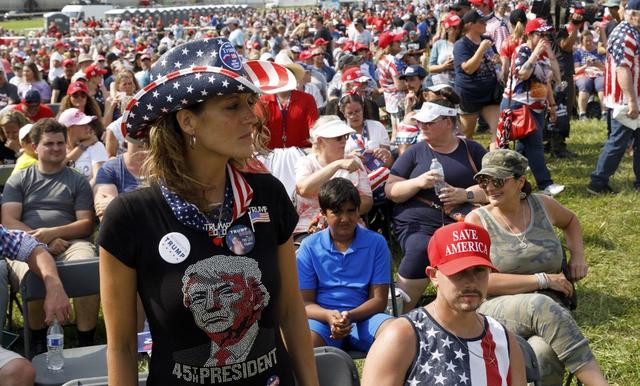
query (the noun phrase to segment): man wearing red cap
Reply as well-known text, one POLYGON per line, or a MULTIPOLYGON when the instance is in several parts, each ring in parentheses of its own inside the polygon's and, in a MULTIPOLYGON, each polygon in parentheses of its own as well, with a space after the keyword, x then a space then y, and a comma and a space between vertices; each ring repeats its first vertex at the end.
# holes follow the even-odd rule
POLYGON ((62 76, 55 78, 52 84, 52 92, 51 103, 60 103, 61 99, 67 94, 67 90, 74 74, 76 70, 76 62, 72 59, 64 59, 63 64, 64 72, 62 76))
POLYGON ((384 54, 379 60, 377 66, 377 70, 379 78, 379 82, 384 94, 385 108, 391 117, 392 129, 392 141, 394 140, 398 124, 400 120, 399 114, 401 113, 399 107, 404 98, 406 86, 400 79, 401 73, 396 65, 394 56, 401 51, 401 47, 399 43, 403 38, 402 34, 395 34, 388 32, 384 32, 379 36, 378 46, 383 50, 384 54))
POLYGON ((407 385, 430 384, 464 384, 469 386, 484 385, 526 385, 525 372, 522 352, 513 334, 494 319, 475 312, 486 298, 489 272, 496 269, 491 262, 489 255, 491 241, 488 232, 481 227, 473 224, 459 222, 439 228, 430 240, 428 248, 430 264, 425 271, 438 292, 435 301, 413 311, 389 324, 374 343, 367 357, 363 372, 362 385, 396 385, 401 382, 407 385))
POLYGON ((56 41, 53 45, 54 49, 51 54, 49 62, 49 69, 48 79, 51 84, 54 80, 56 78, 64 75, 64 71, 63 64, 64 58, 63 54, 65 49, 63 41, 56 41))

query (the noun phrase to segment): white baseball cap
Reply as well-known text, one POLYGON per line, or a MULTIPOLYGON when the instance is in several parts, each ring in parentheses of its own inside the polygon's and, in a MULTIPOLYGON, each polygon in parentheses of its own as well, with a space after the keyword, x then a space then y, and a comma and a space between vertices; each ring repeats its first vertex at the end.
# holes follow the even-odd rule
POLYGON ((334 120, 325 123, 316 128, 312 131, 311 135, 315 140, 319 137, 326 138, 334 138, 342 136, 348 134, 352 134, 356 132, 342 120, 334 120))
POLYGON ((416 114, 412 118, 416 120, 424 123, 428 123, 432 122, 438 118, 442 116, 448 116, 453 117, 457 116, 457 110, 453 108, 446 107, 441 105, 429 102, 425 102, 422 106, 420 110, 416 110, 416 114))
POLYGON ((89 123, 96 119, 96 116, 90 116, 85 114, 81 111, 76 108, 70 108, 63 111, 58 118, 58 122, 59 122, 68 128, 75 125, 84 125, 89 123))
POLYGON ((26 124, 19 129, 19 140, 21 141, 30 134, 33 124, 26 124))

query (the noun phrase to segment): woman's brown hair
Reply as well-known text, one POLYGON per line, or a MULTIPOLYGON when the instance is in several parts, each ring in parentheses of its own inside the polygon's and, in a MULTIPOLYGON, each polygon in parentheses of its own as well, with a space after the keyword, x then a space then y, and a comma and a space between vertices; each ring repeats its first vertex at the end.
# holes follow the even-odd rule
MULTIPOLYGON (((208 205, 201 192, 211 187, 197 180, 190 170, 185 155, 188 144, 177 120, 177 111, 161 118, 152 125, 148 135, 148 145, 149 153, 142 166, 142 174, 146 183, 151 184, 163 183, 173 192, 185 200, 204 210, 208 205)), ((202 102, 186 108, 196 114, 201 114, 206 102, 202 102)), ((246 159, 230 159, 231 164, 241 169, 246 163, 246 159)), ((264 142, 263 137, 254 135, 254 150, 257 136, 264 142)))

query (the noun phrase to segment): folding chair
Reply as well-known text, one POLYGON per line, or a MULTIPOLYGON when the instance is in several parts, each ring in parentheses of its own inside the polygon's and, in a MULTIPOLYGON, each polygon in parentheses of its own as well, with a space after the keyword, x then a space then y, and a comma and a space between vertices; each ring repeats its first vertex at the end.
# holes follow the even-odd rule
POLYGON ((353 360, 348 354, 338 348, 326 346, 313 349, 314 353, 320 386, 359 386, 360 383, 357 369, 353 360))
MULTIPOLYGON (((66 292, 69 298, 73 298, 99 294, 99 279, 98 258, 91 259, 57 263, 57 270, 66 292)), ((30 359, 32 356, 30 351, 31 335, 28 322, 29 319, 27 302, 34 300, 45 299, 45 290, 44 285, 41 279, 31 271, 28 271, 22 281, 20 288, 23 302, 24 328, 24 349, 25 357, 30 359)))
POLYGON ((535 353, 532 348, 527 341, 523 338, 519 336, 514 334, 520 346, 523 355, 526 373, 526 379, 529 384, 533 384, 535 386, 539 386, 541 381, 540 376, 538 363, 536 358, 535 353))
POLYGON ((7 165, 0 165, 0 188, 3 188, 14 169, 15 165, 11 164, 7 165))

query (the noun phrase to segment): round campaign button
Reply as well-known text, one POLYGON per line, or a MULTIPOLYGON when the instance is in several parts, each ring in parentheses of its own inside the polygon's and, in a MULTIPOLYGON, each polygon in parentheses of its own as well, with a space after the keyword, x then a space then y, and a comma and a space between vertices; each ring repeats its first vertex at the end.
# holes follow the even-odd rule
POLYGON ((183 262, 188 256, 190 252, 190 243, 186 236, 177 232, 172 232, 165 235, 161 240, 158 247, 159 254, 167 263, 176 264, 183 262))
POLYGON ((250 252, 254 248, 255 244, 255 236, 253 231, 248 227, 244 225, 235 225, 228 229, 227 234, 225 239, 227 247, 236 255, 243 255, 250 252))

